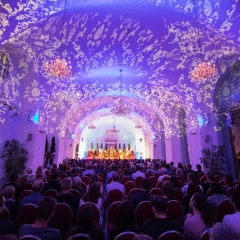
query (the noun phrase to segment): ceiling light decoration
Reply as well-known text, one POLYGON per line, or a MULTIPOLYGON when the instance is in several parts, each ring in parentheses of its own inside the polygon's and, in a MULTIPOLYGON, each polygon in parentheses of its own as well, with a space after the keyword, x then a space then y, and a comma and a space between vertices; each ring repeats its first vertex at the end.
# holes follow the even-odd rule
MULTIPOLYGON (((49 77, 53 78, 66 79, 70 78, 72 74, 72 66, 67 64, 66 60, 61 56, 61 58, 59 56, 57 59, 48 61, 45 64, 45 70, 49 77)), ((63 44, 64 32, 64 27, 66 8, 66 0, 65 1, 64 9, 63 13, 62 30, 61 46, 60 44, 61 54, 62 55, 63 50, 62 48, 63 44)))
POLYGON ((114 121, 113 126, 113 128, 108 131, 111 133, 117 134, 115 133, 121 132, 116 128, 115 123, 115 117, 113 117, 114 121))
POLYGON ((143 127, 142 124, 141 125, 139 121, 138 120, 135 126, 135 128, 140 129, 143 127))
POLYGON ((88 127, 88 129, 92 130, 96 129, 96 127, 92 122, 88 127))
MULTIPOLYGON (((135 128, 140 129, 144 126, 141 124, 140 123, 140 116, 138 112, 138 118, 137 122, 135 126, 135 128)), ((140 112, 140 100, 138 100, 138 109, 140 112)))
POLYGON ((201 44, 199 26, 199 22, 197 14, 196 1, 197 0, 193 0, 194 4, 195 13, 196 23, 197 36, 198 46, 200 56, 201 60, 199 64, 191 71, 191 79, 193 83, 197 83, 198 84, 206 81, 212 79, 218 75, 218 71, 215 63, 203 61, 203 54, 201 44))
POLYGON ((127 115, 132 112, 132 109, 127 105, 123 102, 122 95, 122 74, 123 70, 121 69, 119 70, 120 74, 120 78, 119 76, 120 82, 120 98, 117 104, 114 105, 110 111, 115 115, 119 116, 123 116, 127 115))

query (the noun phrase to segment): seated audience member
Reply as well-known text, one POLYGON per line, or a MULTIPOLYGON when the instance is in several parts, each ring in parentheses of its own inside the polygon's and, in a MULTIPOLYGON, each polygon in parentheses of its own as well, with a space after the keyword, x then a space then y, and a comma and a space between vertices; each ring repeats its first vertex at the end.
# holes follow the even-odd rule
POLYGON ((95 204, 101 212, 102 208, 102 204, 103 205, 102 201, 102 197, 100 191, 100 187, 101 187, 100 183, 96 182, 94 183, 90 186, 90 187, 88 191, 80 201, 80 206, 86 202, 91 202, 95 204))
POLYGON ((145 175, 142 171, 142 166, 141 168, 139 164, 137 164, 136 167, 136 172, 132 174, 132 177, 133 181, 138 177, 143 177, 141 178, 145 179, 145 175))
POLYGON ((110 232, 110 239, 113 240, 119 234, 126 231, 129 231, 137 233, 137 234, 140 233, 140 228, 135 225, 135 212, 133 206, 131 202, 127 200, 126 200, 121 203, 119 212, 117 218, 117 224, 115 228, 110 232))
POLYGON ((37 219, 35 223, 31 225, 29 224, 25 224, 20 227, 19 232, 19 238, 28 235, 33 235, 40 238, 42 240, 59 240, 61 236, 60 235, 60 231, 57 229, 52 228, 48 227, 48 224, 50 220, 53 216, 55 208, 57 203, 55 199, 53 198, 47 197, 43 197, 40 201, 38 205, 37 215, 37 219))
POLYGON ((214 175, 212 173, 208 173, 207 176, 208 177, 208 181, 203 184, 202 186, 203 190, 203 194, 206 195, 207 192, 210 188, 212 183, 215 183, 214 179, 214 175))
POLYGON ((51 165, 47 165, 45 169, 43 169, 43 177, 46 178, 47 178, 47 174, 45 174, 51 172, 52 168, 52 166, 51 165))
POLYGON ((184 172, 185 177, 187 178, 187 177, 189 173, 193 173, 196 174, 192 169, 192 165, 191 164, 187 164, 185 169, 184 172))
POLYGON ((135 209, 139 203, 144 201, 148 201, 150 200, 150 196, 149 192, 151 188, 152 184, 150 180, 149 179, 145 179, 142 181, 141 188, 141 189, 139 193, 133 195, 130 200, 134 207, 135 209))
POLYGON ((154 176, 156 174, 161 174, 161 172, 159 168, 160 168, 159 164, 154 164, 154 168, 151 172, 151 175, 154 176))
POLYGON ((31 174, 32 174, 32 169, 31 168, 27 168, 26 171, 26 175, 24 175, 21 179, 26 177, 31 174))
POLYGON ((192 197, 195 193, 202 193, 200 187, 199 189, 199 185, 196 183, 190 183, 188 187, 187 192, 184 196, 182 200, 182 204, 184 211, 184 216, 189 213, 190 207, 190 201, 192 197))
POLYGON ((206 199, 204 195, 199 193, 195 193, 192 197, 190 201, 190 207, 192 208, 193 214, 188 214, 186 219, 184 223, 184 234, 185 240, 198 240, 203 232, 209 228, 210 228, 212 224, 211 215, 206 199))
POLYGON ((176 176, 174 176, 174 175, 170 177, 170 181, 172 184, 174 189, 175 188, 181 189, 181 187, 176 176))
POLYGON ((174 199, 173 192, 173 186, 171 182, 169 181, 165 181, 163 185, 163 196, 161 196, 167 200, 167 201, 172 200, 174 199))
POLYGON ((2 193, 5 198, 5 206, 8 210, 10 214, 11 218, 11 222, 12 221, 16 222, 17 220, 18 203, 16 203, 14 198, 15 190, 13 186, 7 186, 3 189, 2 193))
POLYGON ((170 162, 170 168, 172 171, 174 175, 176 172, 176 168, 174 166, 174 162, 170 162))
POLYGON ((198 177, 199 172, 200 173, 203 173, 202 168, 203 167, 199 164, 196 165, 197 171, 195 172, 198 177))
POLYGON ((215 224, 211 230, 210 239, 211 240, 239 240, 238 234, 233 230, 230 226, 219 222, 215 224))
POLYGON ((173 230, 182 233, 182 229, 180 223, 177 221, 173 221, 168 219, 166 215, 166 212, 168 207, 167 200, 161 197, 156 196, 158 197, 153 197, 152 201, 151 199, 153 212, 155 216, 155 219, 145 221, 142 228, 142 232, 152 237, 154 239, 152 240, 157 240, 160 235, 167 231, 173 230))
POLYGON ((120 190, 123 194, 123 195, 125 194, 125 190, 124 185, 118 182, 119 180, 119 176, 118 172, 115 172, 112 177, 112 181, 111 183, 106 185, 106 190, 107 194, 112 190, 116 189, 120 190))
POLYGON ((27 177, 27 182, 33 183, 36 179, 36 174, 29 174, 27 177))
POLYGON ((129 168, 125 168, 124 171, 124 173, 120 176, 120 180, 121 179, 125 177, 129 177, 127 178, 132 179, 132 175, 131 177, 129 168))
POLYGON ((42 179, 38 179, 34 181, 32 187, 32 193, 29 195, 23 198, 19 204, 19 209, 24 205, 29 203, 33 204, 37 206, 39 202, 43 197, 41 194, 43 187, 44 183, 43 183, 42 179))
POLYGON ((103 195, 103 186, 101 182, 99 181, 98 176, 97 174, 92 174, 91 177, 89 184, 88 186, 87 184, 87 190, 86 188, 87 192, 89 188, 93 183, 97 182, 100 183, 101 186, 100 189, 101 194, 103 195))
POLYGON ((56 171, 52 173, 51 176, 51 181, 47 183, 44 185, 42 193, 44 194, 45 193, 49 190, 52 189, 56 190, 59 193, 63 192, 62 191, 61 185, 59 181, 58 183, 58 179, 57 181, 59 174, 58 176, 58 171, 57 173, 56 171))
POLYGON ((72 179, 72 189, 76 189, 75 190, 79 191, 79 192, 81 195, 82 197, 84 195, 84 191, 81 187, 81 178, 78 176, 74 177, 72 179))
POLYGON ((88 174, 90 174, 91 175, 95 173, 92 169, 91 165, 89 164, 88 163, 87 168, 82 174, 83 177, 87 175, 88 174))
POLYGON ((222 186, 218 183, 213 183, 212 182, 211 187, 213 194, 213 196, 208 197, 207 201, 208 201, 209 204, 213 211, 214 212, 215 212, 217 205, 223 200, 229 200, 229 197, 225 195, 224 195, 222 186))
POLYGON ((70 190, 72 187, 72 179, 70 178, 64 178, 61 183, 62 193, 57 194, 56 197, 58 203, 64 203, 68 204, 71 208, 73 212, 74 219, 76 220, 76 215, 78 210, 79 204, 79 198, 75 196, 74 197, 70 191, 70 190))
POLYGON ((236 191, 232 191, 234 192, 231 192, 230 201, 233 206, 235 210, 235 212, 234 214, 226 215, 223 220, 223 223, 230 226, 232 229, 238 233, 238 237, 240 240, 240 229, 239 225, 240 219, 240 192, 236 191))
POLYGON ((41 166, 39 166, 36 171, 36 175, 43 175, 43 167, 41 166))
POLYGON ((7 186, 11 185, 12 186, 15 188, 15 200, 18 201, 19 197, 23 190, 22 186, 18 185, 17 182, 19 178, 18 174, 16 173, 12 173, 10 176, 10 182, 6 184, 2 187, 2 190, 7 186))
MULTIPOLYGON (((56 172, 60 173, 59 172, 56 164, 53 164, 52 166, 51 173, 56 172)), ((68 172, 67 175, 69 175, 68 172)))
MULTIPOLYGON (((13 221, 4 220, 0 220, 0 237, 1 235, 10 234, 15 234, 17 233, 17 229, 13 221)), ((4 211, 5 205, 5 198, 1 192, 0 193, 0 214, 4 211)))
POLYGON ((158 177, 158 182, 160 182, 164 181, 165 178, 169 179, 170 177, 171 176, 167 175, 167 169, 163 167, 162 166, 161 171, 162 175, 158 177))
MULTIPOLYGON (((187 184, 183 186, 182 190, 183 194, 187 193, 187 189, 189 184, 192 183, 198 183, 197 181, 197 177, 195 173, 194 172, 190 172, 187 177, 187 184)), ((202 192, 202 187, 200 184, 199 186, 202 192)))
POLYGON ((106 183, 108 183, 108 180, 112 177, 115 172, 116 172, 117 168, 115 165, 111 166, 110 164, 109 168, 109 172, 107 174, 106 179, 106 183))
POLYGON ((173 173, 173 171, 171 169, 169 164, 167 164, 166 167, 167 171, 166 172, 167 175, 172 175, 173 173))
POLYGON ((224 178, 224 185, 222 187, 224 191, 224 193, 229 189, 227 188, 234 187, 234 181, 232 177, 232 176, 227 174, 224 178))
POLYGON ((74 226, 69 232, 69 237, 80 233, 89 235, 92 240, 102 240, 103 238, 103 233, 96 228, 94 221, 94 211, 92 207, 88 205, 86 205, 80 209, 79 210, 77 214, 77 225, 74 226))
POLYGON ((181 177, 183 182, 184 180, 184 176, 182 168, 177 168, 176 171, 176 177, 180 177, 179 178, 181 177))

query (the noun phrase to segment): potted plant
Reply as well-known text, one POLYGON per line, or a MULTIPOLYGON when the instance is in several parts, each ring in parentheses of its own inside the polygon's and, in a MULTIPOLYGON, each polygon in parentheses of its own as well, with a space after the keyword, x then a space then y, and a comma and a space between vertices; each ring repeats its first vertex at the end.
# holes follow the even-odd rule
POLYGON ((11 140, 7 140, 4 144, 3 150, 0 157, 6 159, 5 164, 5 171, 8 176, 13 173, 16 173, 21 174, 24 172, 25 166, 26 161, 28 161, 28 152, 23 146, 23 144, 19 143, 17 140, 13 139, 10 141, 11 140))
POLYGON ((215 175, 223 176, 225 171, 225 169, 224 165, 226 161, 225 152, 225 147, 224 145, 214 146, 216 145, 212 146, 212 150, 211 150, 208 148, 206 148, 202 150, 203 156, 204 157, 200 158, 201 162, 205 168, 209 169, 209 172, 215 175))
POLYGON ((55 155, 54 154, 56 151, 56 145, 55 138, 53 135, 51 142, 50 150, 49 157, 49 162, 52 166, 53 163, 53 160, 55 155))

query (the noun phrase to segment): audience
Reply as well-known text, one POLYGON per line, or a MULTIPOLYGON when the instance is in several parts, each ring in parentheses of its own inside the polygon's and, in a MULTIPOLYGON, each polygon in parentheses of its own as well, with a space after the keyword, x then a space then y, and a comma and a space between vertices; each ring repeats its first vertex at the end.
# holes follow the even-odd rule
POLYGON ((118 172, 114 172, 114 174, 112 176, 112 182, 106 185, 106 191, 107 195, 111 190, 117 189, 121 191, 124 197, 125 191, 124 185, 118 182, 119 180, 119 176, 118 172))
MULTIPOLYGON (((187 176, 187 184, 184 186, 183 186, 182 190, 183 194, 187 193, 187 189, 189 184, 192 183, 196 183, 197 185, 197 177, 195 173, 194 172, 190 172, 187 176)), ((202 187, 200 184, 199 186, 202 192, 202 187)))
POLYGON ((33 183, 36 179, 36 174, 29 174, 27 177, 27 182, 33 183))
POLYGON ((25 224, 20 227, 18 236, 21 237, 28 235, 33 235, 40 238, 42 240, 59 240, 60 238, 60 232, 58 229, 54 229, 49 227, 48 226, 50 220, 53 216, 56 205, 56 201, 54 198, 44 197, 40 200, 40 201, 38 205, 37 215, 37 219, 35 223, 31 225, 32 224, 25 224))
POLYGON ((208 179, 209 180, 202 185, 203 189, 203 193, 205 196, 207 192, 210 188, 212 183, 215 183, 214 179, 214 175, 212 173, 208 173, 207 175, 208 179))
POLYGON ((172 200, 174 199, 173 192, 173 184, 169 181, 165 181, 163 185, 163 196, 161 196, 167 200, 167 201, 172 200))
POLYGON ((199 164, 196 165, 197 171, 195 172, 198 177, 199 172, 200 173, 203 173, 202 168, 203 167, 199 164))
POLYGON ((227 188, 234 187, 234 181, 231 175, 227 174, 226 176, 225 174, 224 181, 224 185, 222 187, 224 192, 225 192, 229 189, 227 188))
POLYGON ((89 188, 89 186, 90 186, 94 183, 96 182, 100 183, 100 187, 101 185, 100 190, 100 192, 103 196, 103 187, 100 181, 99 180, 98 175, 96 174, 92 174, 91 177, 89 185, 88 184, 87 187, 87 192, 89 188))
POLYGON ((29 195, 23 198, 19 204, 19 209, 24 205, 29 203, 33 204, 37 206, 40 201, 43 197, 41 194, 43 187, 44 183, 43 183, 42 179, 38 179, 34 181, 32 187, 32 193, 29 195))
POLYGON ((179 182, 178 181, 177 177, 174 175, 173 174, 170 178, 170 182, 172 183, 173 187, 173 188, 177 188, 181 190, 181 187, 179 182))
POLYGON ((107 175, 106 179, 106 183, 108 183, 109 179, 112 177, 115 172, 116 172, 117 168, 114 164, 113 166, 109 166, 110 168, 110 170, 107 175))
POLYGON ((36 175, 43 175, 43 167, 41 166, 39 166, 36 171, 36 175))
POLYGON ((72 178, 72 189, 74 189, 78 191, 81 195, 81 198, 84 194, 84 191, 81 187, 81 178, 78 176, 76 176, 72 178))
POLYGON ((57 191, 59 193, 63 192, 62 191, 61 185, 59 181, 58 183, 58 176, 59 176, 57 171, 56 171, 52 173, 51 176, 51 181, 47 183, 44 185, 42 193, 44 194, 46 192, 51 189, 53 189, 57 191))
POLYGON ((210 240, 237 240, 239 239, 238 235, 230 226, 223 223, 216 223, 212 229, 211 228, 210 240))
POLYGON ((136 166, 136 172, 132 174, 132 178, 134 182, 137 177, 142 177, 144 180, 145 176, 146 175, 142 172, 142 168, 138 163, 136 166))
POLYGON ((184 234, 185 240, 198 240, 203 232, 209 228, 210 228, 212 223, 211 216, 207 202, 205 196, 199 193, 195 193, 191 198, 190 202, 190 206, 192 210, 193 214, 188 214, 186 219, 184 223, 184 234))
POLYGON ((152 237, 154 239, 152 240, 157 240, 159 236, 163 233, 167 231, 173 230, 182 233, 182 229, 180 223, 177 221, 173 221, 168 219, 166 215, 166 212, 168 207, 167 200, 161 197, 154 197, 151 202, 152 202, 152 209, 155 216, 155 219, 151 220, 147 220, 143 225, 142 230, 143 233, 148 235, 152 237))
POLYGON ((88 163, 87 168, 82 174, 83 177, 87 175, 88 174, 90 174, 91 175, 95 173, 92 169, 91 165, 89 164, 88 163))

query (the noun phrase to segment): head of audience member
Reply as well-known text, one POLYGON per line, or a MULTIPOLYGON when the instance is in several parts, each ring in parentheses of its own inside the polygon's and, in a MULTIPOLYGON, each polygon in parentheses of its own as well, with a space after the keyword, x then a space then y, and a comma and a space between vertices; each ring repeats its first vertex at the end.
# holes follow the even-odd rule
POLYGON ((161 168, 161 173, 162 175, 166 175, 167 173, 167 169, 164 167, 161 168))
POLYGON ((63 179, 61 183, 62 193, 69 193, 71 188, 72 188, 72 179, 70 178, 66 178, 64 179, 63 179))
POLYGON ((29 174, 27 177, 27 181, 33 183, 36 178, 36 174, 29 174))
POLYGON ((52 171, 57 171, 57 164, 53 164, 52 167, 52 171))
POLYGON ((9 185, 10 186, 6 186, 3 190, 2 193, 5 198, 5 200, 12 199, 16 199, 14 198, 15 192, 15 188, 13 186, 9 185))
POLYGON ((187 170, 191 170, 192 169, 192 165, 191 164, 187 164, 186 167, 187 170))
POLYGON ((43 167, 41 166, 39 166, 36 171, 36 174, 40 174, 38 175, 42 174, 43 167))
POLYGON ((71 175, 74 176, 75 176, 77 172, 76 168, 72 168, 71 171, 71 175))
POLYGON ((183 165, 180 161, 178 164, 178 168, 179 168, 183 169, 183 165))
POLYGON ((201 195, 202 192, 198 184, 196 183, 191 183, 188 185, 187 192, 187 193, 190 198, 196 193, 200 193, 201 195))
POLYGON ((168 200, 173 200, 173 184, 169 181, 165 181, 163 185, 163 191, 164 197, 168 200))
POLYGON ((202 166, 199 164, 197 164, 196 167, 198 171, 202 171, 202 166))
POLYGON ((128 227, 130 225, 135 225, 135 213, 134 208, 131 202, 127 200, 126 200, 121 203, 119 211, 117 218, 117 226, 120 228, 124 229, 128 227))
POLYGON ((38 222, 45 222, 47 227, 48 223, 53 216, 54 215, 54 211, 56 207, 57 203, 55 199, 50 197, 43 197, 39 202, 38 206, 37 215, 37 220, 35 224, 38 222))
POLYGON ((210 236, 210 240, 236 240, 238 239, 238 235, 229 225, 218 222, 212 227, 210 236))
POLYGON ((93 208, 89 205, 84 205, 80 208, 79 209, 77 215, 77 226, 80 230, 81 231, 85 232, 86 231, 91 230, 95 223, 94 222, 94 212, 93 208))
POLYGON ((98 182, 99 182, 99 179, 97 174, 92 174, 91 177, 89 185, 90 187, 93 183, 98 182))
POLYGON ((129 168, 125 168, 124 171, 124 175, 128 176, 130 173, 129 168))
POLYGON ((91 169, 91 165, 89 164, 88 163, 86 169, 89 170, 91 169))
POLYGON ((18 181, 19 177, 20 176, 16 173, 11 173, 9 179, 11 183, 16 183, 18 181))
POLYGON ((210 183, 214 183, 215 180, 214 175, 215 174, 209 173, 207 174, 208 180, 210 183))
POLYGON ((174 162, 170 162, 170 165, 173 166, 174 166, 174 162))
POLYGON ((99 199, 100 197, 101 199, 100 187, 101 187, 100 183, 96 182, 94 183, 90 186, 88 191, 83 198, 84 201, 87 202, 91 202, 95 204, 97 204, 99 199))
POLYGON ((235 212, 240 212, 240 192, 238 191, 234 191, 230 193, 230 201, 235 210, 235 212))
POLYGON ((63 165, 62 168, 62 172, 66 172, 67 167, 65 166, 67 165, 63 165))
POLYGON ((130 168, 131 173, 134 173, 135 171, 135 166, 133 165, 131 165, 130 168))
POLYGON ((234 181, 232 176, 227 174, 224 179, 225 185, 226 185, 230 187, 234 187, 234 181))
POLYGON ((223 194, 224 192, 222 186, 218 183, 212 183, 211 185, 211 189, 214 195, 215 194, 223 194))
POLYGON ((141 169, 139 164, 137 164, 136 167, 136 171, 140 171, 140 169, 141 169))
POLYGON ((32 192, 35 193, 41 193, 41 192, 43 188, 44 184, 42 180, 43 179, 36 179, 33 183, 32 188, 32 192))
POLYGON ((174 189, 175 188, 180 188, 180 185, 176 176, 174 175, 173 174, 170 178, 170 182, 172 183, 174 189))
POLYGON ((150 191, 150 190, 152 186, 152 184, 150 180, 148 179, 143 179, 141 186, 141 190, 146 191, 150 191))
POLYGON ((157 196, 156 196, 151 199, 152 207, 153 212, 156 218, 167 218, 166 213, 168 206, 167 200, 165 198, 157 196))
POLYGON ((31 168, 27 168, 26 171, 26 173, 27 175, 32 174, 32 169, 31 168))
POLYGON ((182 177, 183 174, 182 169, 183 168, 177 168, 176 172, 176 176, 181 177, 182 177))
POLYGON ((160 167, 159 164, 155 164, 155 169, 158 170, 159 170, 160 167))
POLYGON ((81 187, 81 178, 78 176, 76 176, 72 178, 72 188, 75 189, 80 189, 81 187))
POLYGON ((191 183, 197 183, 197 176, 194 172, 190 172, 187 176, 187 180, 188 184, 191 183))
POLYGON ((2 192, 0 192, 0 213, 4 211, 5 207, 5 197, 4 197, 2 192))
POLYGON ((47 165, 46 168, 49 172, 50 171, 52 170, 52 166, 51 165, 47 165))
POLYGON ((143 234, 139 234, 141 235, 137 235, 132 239, 135 240, 153 240, 150 236, 143 234))
POLYGON ((196 213, 200 213, 202 219, 206 225, 211 224, 212 224, 212 219, 210 210, 207 202, 207 198, 202 194, 198 193, 196 193, 191 197, 189 206, 193 209, 193 213, 196 214, 196 213))
POLYGON ((51 177, 52 182, 53 181, 57 181, 59 175, 58 172, 52 172, 51 177))
POLYGON ((112 177, 113 182, 118 182, 119 180, 119 173, 117 172, 115 172, 112 177))

